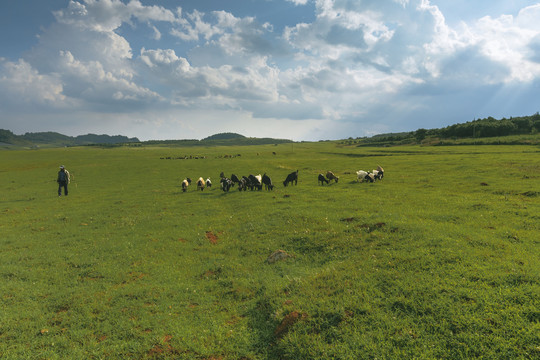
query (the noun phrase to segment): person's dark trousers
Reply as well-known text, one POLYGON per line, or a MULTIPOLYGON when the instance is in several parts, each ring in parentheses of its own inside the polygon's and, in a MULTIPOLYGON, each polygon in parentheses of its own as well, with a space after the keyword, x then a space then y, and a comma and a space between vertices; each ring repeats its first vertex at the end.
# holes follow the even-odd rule
POLYGON ((68 187, 67 182, 59 182, 58 195, 58 196, 62 196, 61 195, 62 186, 64 189, 64 193, 66 197, 68 194, 68 187))

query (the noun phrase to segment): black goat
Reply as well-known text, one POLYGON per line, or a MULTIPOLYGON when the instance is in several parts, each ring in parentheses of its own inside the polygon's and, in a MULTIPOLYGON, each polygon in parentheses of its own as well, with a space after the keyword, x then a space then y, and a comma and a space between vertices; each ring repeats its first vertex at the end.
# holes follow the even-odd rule
POLYGON ((262 178, 262 182, 264 185, 266 190, 273 190, 274 186, 272 183, 271 178, 265 173, 262 178))
POLYGON ((291 186, 294 180, 295 185, 297 185, 298 177, 298 170, 295 172, 293 172, 287 175, 287 177, 283 183, 284 186, 286 187, 290 182, 291 186))
POLYGON ((321 185, 325 185, 324 184, 325 181, 327 185, 329 183, 329 179, 328 181, 323 174, 319 174, 318 177, 318 184, 320 181, 321 185))

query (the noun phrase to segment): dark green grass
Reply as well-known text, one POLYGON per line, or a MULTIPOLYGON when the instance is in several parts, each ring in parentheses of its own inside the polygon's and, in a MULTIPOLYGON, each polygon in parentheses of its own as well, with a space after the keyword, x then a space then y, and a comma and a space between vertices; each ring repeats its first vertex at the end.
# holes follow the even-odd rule
POLYGON ((359 359, 448 358, 531 359, 540 357, 539 321, 540 157, 538 147, 523 146, 354 148, 337 146, 333 143, 307 143, 272 146, 195 148, 79 148, 2 152, 0 179, 2 220, 0 224, 0 357, 8 359, 170 358, 175 359, 359 359), (277 187, 274 191, 222 193, 217 186, 221 170, 228 176, 269 173, 277 187), (68 197, 56 197, 56 171, 64 163, 74 176, 68 197), (372 170, 380 163, 386 171, 384 180, 373 184, 356 183, 356 169, 372 170), (183 178, 211 177, 215 188, 201 192, 193 185, 183 194, 179 185, 183 178), (341 178, 337 184, 317 186, 317 174, 331 170, 341 178), (299 169, 299 186, 284 187, 281 183, 289 172, 299 169), (292 257, 270 265, 265 259, 278 248, 292 257), (205 159, 173 159, 184 155, 203 155, 205 159))

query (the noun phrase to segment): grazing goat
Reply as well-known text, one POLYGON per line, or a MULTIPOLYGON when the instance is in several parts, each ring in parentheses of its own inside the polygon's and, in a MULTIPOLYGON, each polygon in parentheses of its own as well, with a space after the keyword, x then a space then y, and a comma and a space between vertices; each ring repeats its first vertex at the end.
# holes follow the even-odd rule
POLYGON ((379 178, 381 181, 384 175, 384 169, 379 165, 378 164, 377 169, 379 178))
POLYGON ((232 174, 231 177, 230 181, 231 180, 233 184, 233 187, 235 183, 241 184, 240 183, 240 179, 234 174, 232 174))
POLYGON ((262 178, 261 175, 253 176, 255 175, 250 174, 248 177, 250 190, 254 190, 255 187, 258 190, 262 190, 262 181, 261 183, 262 178))
POLYGON ((211 188, 212 187, 212 183, 209 177, 208 179, 207 177, 206 182, 206 186, 207 188, 211 188))
POLYGON ((295 172, 291 172, 293 173, 288 174, 283 184, 286 187, 290 182, 291 186, 294 180, 295 185, 297 185, 298 177, 298 170, 295 172))
POLYGON ((321 185, 325 185, 324 184, 325 181, 327 185, 329 183, 329 179, 328 181, 323 174, 319 174, 318 177, 318 184, 320 181, 321 185))
POLYGON ((378 166, 376 170, 372 170, 372 173, 375 180, 382 180, 382 179, 384 175, 384 169, 383 171, 382 167, 378 166))
POLYGON ((197 189, 201 190, 202 191, 204 190, 205 186, 205 181, 201 176, 197 181, 197 189))
POLYGON ((249 180, 244 176, 238 181, 238 190, 240 191, 244 190, 245 192, 246 190, 247 189, 249 180))
POLYGON ((357 181, 361 180, 359 181, 361 182, 366 181, 373 182, 374 180, 373 174, 371 174, 365 171, 361 170, 360 170, 356 172, 357 174, 357 181))
POLYGON ((265 189, 268 190, 273 190, 274 186, 272 183, 271 179, 270 177, 266 175, 266 172, 262 177, 262 182, 265 186, 265 189))
POLYGON ((329 171, 328 172, 327 170, 326 177, 329 181, 333 180, 337 183, 339 179, 340 178, 336 176, 333 172, 329 171))
POLYGON ((233 184, 231 180, 225 177, 222 177, 220 181, 220 184, 221 188, 224 192, 228 192, 230 188, 233 184))
POLYGON ((181 187, 182 185, 182 191, 185 192, 186 192, 187 188, 190 184, 190 181, 188 181, 189 177, 188 179, 184 179, 182 182, 181 187))

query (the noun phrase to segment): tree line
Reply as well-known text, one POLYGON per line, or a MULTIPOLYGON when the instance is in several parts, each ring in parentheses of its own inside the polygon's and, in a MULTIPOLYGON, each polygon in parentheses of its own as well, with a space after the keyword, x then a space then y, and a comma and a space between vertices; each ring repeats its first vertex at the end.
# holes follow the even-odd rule
POLYGON ((464 123, 454 124, 443 128, 433 129, 428 129, 420 128, 415 131, 398 133, 383 134, 377 135, 367 138, 358 139, 355 141, 351 138, 347 139, 349 143, 369 144, 378 143, 401 143, 422 142, 425 138, 451 139, 500 137, 514 135, 525 135, 536 134, 540 132, 540 115, 537 111, 535 115, 528 116, 505 118, 498 120, 490 116, 482 119, 477 119, 464 123))
POLYGON ((471 121, 466 123, 456 124, 440 129, 436 129, 432 131, 427 130, 425 135, 437 136, 443 138, 458 138, 469 137, 478 138, 517 135, 532 134, 540 132, 540 115, 538 112, 532 116, 516 117, 507 119, 505 118, 498 120, 491 117, 471 121))

